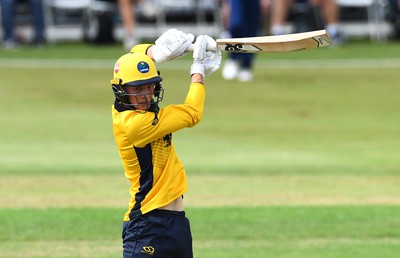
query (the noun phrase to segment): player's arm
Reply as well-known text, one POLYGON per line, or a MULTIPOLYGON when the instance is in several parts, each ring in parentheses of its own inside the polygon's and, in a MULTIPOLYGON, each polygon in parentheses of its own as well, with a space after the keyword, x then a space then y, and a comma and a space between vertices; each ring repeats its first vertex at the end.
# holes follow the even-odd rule
POLYGON ((178 105, 171 105, 161 109, 158 115, 159 120, 155 126, 151 124, 153 118, 152 113, 147 112, 142 114, 137 114, 129 121, 132 123, 129 127, 128 135, 135 135, 135 139, 131 139, 135 145, 139 147, 160 138, 169 133, 172 133, 186 127, 192 127, 202 120, 205 98, 205 88, 203 81, 206 75, 209 75, 218 69, 220 65, 222 56, 220 51, 207 51, 207 45, 216 43, 210 36, 199 36, 195 43, 193 55, 194 60, 190 70, 191 78, 191 84, 187 95, 184 104, 178 105))
POLYGON ((167 106, 159 110, 158 117, 158 123, 154 125, 152 124, 154 117, 154 112, 122 112, 121 115, 126 116, 123 120, 125 121, 125 127, 130 138, 134 145, 134 146, 141 147, 166 135, 187 127, 192 127, 201 121, 203 114, 205 98, 205 86, 201 83, 191 83, 188 93, 183 104, 167 106))

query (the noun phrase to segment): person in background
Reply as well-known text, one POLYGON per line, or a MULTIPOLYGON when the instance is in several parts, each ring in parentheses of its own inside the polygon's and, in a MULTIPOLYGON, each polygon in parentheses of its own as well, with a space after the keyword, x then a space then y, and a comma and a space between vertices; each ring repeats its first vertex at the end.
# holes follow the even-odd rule
MULTIPOLYGON (((223 18, 228 33, 224 33, 227 37, 231 36, 232 38, 251 37, 257 36, 262 27, 261 13, 265 11, 269 6, 270 0, 223 0, 222 5, 223 18)), ((229 53, 228 59, 225 61, 222 73, 222 77, 227 80, 232 80, 237 79, 242 82, 248 82, 254 79, 252 70, 255 54, 253 53, 229 53)))
MULTIPOLYGON (((345 39, 339 29, 338 21, 339 17, 339 8, 335 0, 308 0, 309 4, 314 7, 317 7, 321 9, 325 27, 328 33, 331 37, 334 45, 339 46, 345 43, 345 39)), ((306 2, 307 0, 273 0, 271 10, 271 35, 280 35, 284 33, 284 28, 283 26, 287 18, 290 9, 293 5, 294 1, 299 2, 306 2)))
POLYGON ((124 32, 123 39, 123 45, 126 50, 128 50, 138 43, 137 38, 135 34, 136 26, 136 15, 134 10, 135 6, 135 4, 137 4, 142 1, 140 0, 118 0, 118 6, 119 12, 121 19, 124 32))
POLYGON ((230 5, 229 0, 218 0, 219 6, 221 11, 222 23, 222 30, 220 34, 220 38, 231 38, 231 35, 229 31, 229 23, 230 9, 230 5))
MULTIPOLYGON (((18 46, 19 42, 15 34, 15 10, 18 0, 0 0, 3 32, 3 49, 12 49, 18 46)), ((32 16, 34 27, 34 37, 32 42, 34 46, 40 46, 46 43, 45 30, 45 22, 43 2, 42 0, 28 0, 29 5, 30 4, 32 12, 32 16)))
POLYGON ((388 19, 393 25, 393 30, 394 28, 393 35, 394 39, 399 40, 400 40, 400 0, 389 0, 389 4, 390 6, 388 14, 388 19))

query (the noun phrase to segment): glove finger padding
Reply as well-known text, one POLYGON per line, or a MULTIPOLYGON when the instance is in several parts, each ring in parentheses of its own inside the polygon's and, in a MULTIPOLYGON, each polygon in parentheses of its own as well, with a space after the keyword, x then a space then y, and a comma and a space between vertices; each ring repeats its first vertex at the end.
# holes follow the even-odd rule
POLYGON ((200 61, 204 59, 206 54, 206 50, 208 43, 206 36, 201 35, 197 37, 195 42, 194 45, 193 55, 193 59, 197 61, 200 61))
POLYGON ((207 52, 207 55, 209 55, 207 58, 205 61, 205 65, 206 75, 209 75, 219 69, 221 63, 222 57, 222 55, 220 51, 216 51, 218 52, 207 52), (212 54, 210 55, 208 54, 212 54))
POLYGON ((192 65, 191 72, 192 75, 196 71, 204 76, 209 75, 217 70, 220 66, 222 55, 220 51, 207 51, 207 47, 216 47, 216 41, 212 38, 206 35, 198 36, 194 45, 193 56, 194 60, 194 64, 192 65))
POLYGON ((164 33, 155 41, 155 45, 153 49, 153 57, 156 62, 163 62, 171 60, 181 56, 187 53, 187 49, 192 43, 194 38, 193 34, 187 34, 180 31, 176 29, 170 29, 164 33))

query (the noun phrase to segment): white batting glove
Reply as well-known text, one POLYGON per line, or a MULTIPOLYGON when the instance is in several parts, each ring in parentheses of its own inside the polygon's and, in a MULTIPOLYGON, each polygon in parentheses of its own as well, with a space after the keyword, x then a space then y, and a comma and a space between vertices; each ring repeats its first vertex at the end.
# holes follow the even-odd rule
POLYGON ((207 46, 214 47, 214 49, 216 45, 216 41, 208 35, 201 35, 197 37, 197 38, 194 44, 193 57, 194 61, 191 67, 190 74, 192 75, 196 73, 202 74, 203 78, 204 76, 209 75, 217 70, 220 66, 222 55, 220 51, 207 51, 207 46))
POLYGON ((183 32, 176 29, 169 29, 164 33, 155 41, 155 45, 153 48, 153 57, 156 62, 162 62, 169 61, 176 58, 181 56, 187 53, 187 49, 192 43, 194 39, 194 35, 189 33, 187 34, 183 32))

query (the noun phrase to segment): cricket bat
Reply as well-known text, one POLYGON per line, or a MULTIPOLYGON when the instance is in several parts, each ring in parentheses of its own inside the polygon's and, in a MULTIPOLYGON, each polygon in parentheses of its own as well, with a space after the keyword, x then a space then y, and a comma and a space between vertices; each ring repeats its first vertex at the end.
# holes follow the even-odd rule
MULTIPOLYGON (((238 38, 216 39, 216 46, 208 46, 208 50, 215 51, 218 49, 222 51, 244 53, 271 52, 286 52, 317 48, 329 46, 332 44, 329 34, 324 30, 314 31, 274 36, 249 37, 245 38, 238 38)), ((193 52, 193 45, 188 48, 193 52)))

